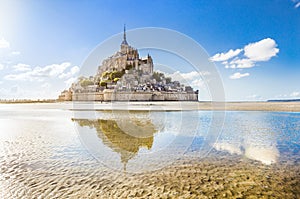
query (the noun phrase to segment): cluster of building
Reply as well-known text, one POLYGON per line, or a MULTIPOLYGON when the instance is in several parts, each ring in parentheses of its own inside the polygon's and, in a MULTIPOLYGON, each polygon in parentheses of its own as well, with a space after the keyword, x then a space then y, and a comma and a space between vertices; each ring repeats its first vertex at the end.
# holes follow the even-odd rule
POLYGON ((143 58, 139 56, 138 50, 129 45, 126 39, 126 31, 124 26, 123 42, 122 41, 120 50, 113 55, 104 60, 98 68, 96 76, 91 76, 87 78, 83 77, 80 77, 77 82, 73 83, 69 90, 63 91, 59 97, 59 100, 64 101, 146 101, 159 100, 166 101, 170 100, 179 101, 183 100, 186 101, 198 101, 198 91, 194 91, 190 86, 185 86, 177 81, 172 81, 171 78, 165 77, 163 73, 155 72, 153 70, 153 62, 152 58, 149 54, 143 58))

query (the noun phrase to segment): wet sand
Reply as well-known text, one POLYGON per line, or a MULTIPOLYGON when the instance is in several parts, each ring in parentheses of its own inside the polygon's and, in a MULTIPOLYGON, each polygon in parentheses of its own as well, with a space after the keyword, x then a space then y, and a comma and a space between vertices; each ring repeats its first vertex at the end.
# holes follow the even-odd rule
MULTIPOLYGON (((78 134, 74 130, 74 126, 71 120, 72 112, 66 111, 73 105, 69 103, 63 110, 59 104, 55 104, 49 109, 42 109, 49 104, 39 104, 39 110, 34 110, 31 106, 17 105, 13 111, 7 110, 8 106, 3 107, 1 111, 2 117, 0 121, 0 198, 127 198, 300 198, 300 171, 299 146, 297 138, 290 150, 294 158, 290 159, 284 152, 280 161, 270 165, 266 165, 259 161, 251 160, 242 155, 232 155, 214 150, 206 158, 182 157, 171 165, 158 170, 141 173, 128 173, 122 170, 118 171, 108 168, 94 158, 83 146, 78 138, 78 134)), ((295 122, 295 133, 297 133, 296 127, 298 126, 295 122)))
POLYGON ((133 174, 122 171, 115 171, 102 167, 101 164, 91 166, 83 162, 77 166, 65 165, 58 163, 46 168, 41 165, 35 168, 21 163, 16 159, 9 163, 9 168, 5 164, 1 166, 1 173, 6 174, 1 182, 2 198, 247 198, 300 198, 300 166, 280 165, 267 166, 257 162, 249 164, 249 160, 232 157, 230 162, 226 156, 216 158, 212 157, 208 157, 204 159, 182 160, 170 166, 160 170, 139 174, 133 174), (6 193, 5 190, 11 190, 6 193))
MULTIPOLYGON (((26 103, 29 104, 33 104, 37 107, 42 108, 61 108, 71 110, 110 110, 146 110, 159 111, 163 110, 168 111, 193 110, 197 110, 214 111, 212 110, 221 111, 263 111, 286 112, 300 112, 300 102, 191 102, 183 101, 179 102, 175 101, 168 101, 161 102, 157 101, 125 102, 94 102, 88 101, 90 102, 75 101, 77 102, 67 102, 45 103, 37 102, 39 103, 26 103)), ((1 103, 4 105, 14 105, 16 104, 10 103, 1 103)), ((24 104, 18 103, 22 106, 24 104)))
POLYGON ((189 102, 183 101, 181 102, 172 101, 168 102, 115 102, 111 103, 107 102, 103 103, 97 102, 75 102, 73 106, 69 110, 146 110, 159 111, 163 110, 168 111, 194 110, 217 111, 256 111, 291 112, 300 112, 300 102, 189 102))

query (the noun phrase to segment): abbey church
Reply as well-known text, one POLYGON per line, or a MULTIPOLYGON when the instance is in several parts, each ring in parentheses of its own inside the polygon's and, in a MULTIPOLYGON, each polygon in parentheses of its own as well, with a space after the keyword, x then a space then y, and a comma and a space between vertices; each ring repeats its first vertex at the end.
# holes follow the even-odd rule
POLYGON ((124 70, 129 66, 133 67, 135 70, 139 71, 139 70, 146 74, 146 73, 151 74, 153 73, 153 61, 150 55, 149 55, 145 58, 140 58, 139 55, 138 50, 131 47, 128 43, 126 39, 126 30, 124 25, 124 27, 123 40, 121 44, 121 49, 112 56, 108 58, 103 61, 101 66, 99 66, 97 75, 101 75, 103 72, 107 71, 111 72, 115 70, 118 71, 124 70))

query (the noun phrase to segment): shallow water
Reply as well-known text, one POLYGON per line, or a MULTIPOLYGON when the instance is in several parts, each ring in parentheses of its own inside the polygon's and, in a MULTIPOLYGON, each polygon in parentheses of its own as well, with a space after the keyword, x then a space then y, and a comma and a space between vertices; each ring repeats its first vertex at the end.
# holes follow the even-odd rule
MULTIPOLYGON (((148 172, 172 171, 172 166, 177 165, 173 170, 179 170, 181 161, 196 160, 196 164, 201 164, 209 160, 209 166, 222 161, 223 166, 235 164, 237 162, 244 162, 237 168, 250 167, 260 167, 264 169, 285 168, 290 168, 292 172, 286 172, 288 176, 297 180, 293 185, 299 183, 299 170, 293 171, 299 167, 300 157, 300 113, 270 112, 241 112, 179 111, 152 111, 156 108, 143 111, 119 111, 115 110, 111 111, 71 111, 73 105, 67 104, 0 104, 0 194, 1 198, 47 197, 77 197, 81 196, 96 197, 97 195, 88 195, 82 190, 91 190, 90 194, 97 193, 100 198, 104 188, 112 192, 108 197, 115 197, 115 189, 109 186, 117 181, 125 182, 130 174, 134 177, 130 180, 135 181, 135 175, 143 175, 148 172)), ((124 189, 130 190, 130 186, 124 189)))

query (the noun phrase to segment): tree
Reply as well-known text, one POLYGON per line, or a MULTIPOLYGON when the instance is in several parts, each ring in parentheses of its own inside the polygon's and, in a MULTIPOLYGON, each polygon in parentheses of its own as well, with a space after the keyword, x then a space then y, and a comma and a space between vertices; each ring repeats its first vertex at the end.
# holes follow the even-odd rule
POLYGON ((166 77, 165 80, 166 80, 166 84, 172 83, 170 82, 172 81, 171 77, 166 77))
POLYGON ((119 81, 120 78, 114 78, 113 81, 115 82, 119 81))
POLYGON ((164 74, 162 73, 157 72, 153 72, 153 77, 157 82, 161 82, 164 77, 164 74))
POLYGON ((100 86, 105 87, 107 86, 107 83, 103 81, 101 81, 100 84, 100 86))
POLYGON ((80 84, 82 87, 86 87, 90 85, 94 85, 94 82, 88 79, 84 79, 80 81, 80 84))

